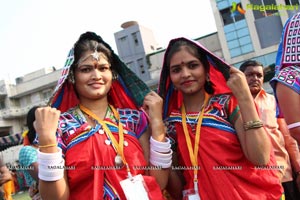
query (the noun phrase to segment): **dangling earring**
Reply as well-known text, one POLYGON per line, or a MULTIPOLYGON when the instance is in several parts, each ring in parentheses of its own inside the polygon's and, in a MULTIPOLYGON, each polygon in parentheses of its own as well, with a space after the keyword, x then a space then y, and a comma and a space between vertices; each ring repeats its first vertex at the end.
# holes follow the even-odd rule
POLYGON ((116 73, 113 69, 112 72, 112 81, 118 80, 118 76, 117 71, 116 73))
POLYGON ((206 76, 206 81, 208 86, 211 86, 211 83, 209 75, 206 76))
POLYGON ((210 79, 209 75, 207 73, 206 80, 204 86, 205 89, 207 93, 212 94, 214 93, 213 84, 210 79))
POLYGON ((70 71, 69 76, 68 78, 71 83, 74 84, 75 84, 75 80, 73 71, 70 71))

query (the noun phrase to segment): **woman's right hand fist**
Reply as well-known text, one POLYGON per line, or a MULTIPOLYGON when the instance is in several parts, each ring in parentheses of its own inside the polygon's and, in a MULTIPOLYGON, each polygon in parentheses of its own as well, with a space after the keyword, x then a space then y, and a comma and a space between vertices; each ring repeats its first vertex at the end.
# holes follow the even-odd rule
POLYGON ((47 107, 39 107, 35 112, 35 116, 36 120, 34 122, 34 127, 38 135, 39 145, 47 145, 51 144, 56 143, 56 132, 58 127, 58 123, 60 115, 60 111, 55 108, 47 107))

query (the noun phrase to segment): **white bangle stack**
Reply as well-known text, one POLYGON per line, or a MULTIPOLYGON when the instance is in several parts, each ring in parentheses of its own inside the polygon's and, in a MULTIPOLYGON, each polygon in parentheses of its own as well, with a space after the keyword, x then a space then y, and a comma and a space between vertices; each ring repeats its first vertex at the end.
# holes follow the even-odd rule
POLYGON ((288 124, 287 127, 289 130, 300 126, 300 122, 294 122, 296 123, 288 124))
POLYGON ((62 150, 59 148, 57 149, 60 150, 56 153, 46 153, 40 152, 38 149, 38 160, 39 166, 38 175, 39 179, 40 179, 44 181, 56 181, 61 179, 64 175, 64 160, 62 157, 62 150))
POLYGON ((160 142, 153 139, 151 135, 150 140, 150 163, 154 165, 155 166, 160 166, 163 168, 168 168, 171 166, 172 162, 172 153, 170 141, 167 137, 167 142, 160 142))

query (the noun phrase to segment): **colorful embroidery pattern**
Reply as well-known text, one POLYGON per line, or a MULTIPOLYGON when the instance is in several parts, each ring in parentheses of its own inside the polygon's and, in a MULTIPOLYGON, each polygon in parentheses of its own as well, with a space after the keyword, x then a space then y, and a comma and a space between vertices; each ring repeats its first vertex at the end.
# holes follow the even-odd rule
MULTIPOLYGON (((91 136, 98 132, 102 129, 100 124, 96 123, 96 127, 90 127, 85 120, 85 118, 82 114, 77 107, 75 107, 62 115, 60 120, 59 127, 57 135, 59 146, 64 153, 70 148, 75 145, 87 139, 91 136)), ((145 119, 141 119, 143 115, 138 111, 130 109, 117 109, 120 115, 120 119, 123 124, 125 124, 124 131, 128 134, 138 138, 143 134, 147 127, 147 123, 145 119)), ((118 132, 117 125, 113 124, 114 119, 111 118, 111 111, 107 113, 107 125, 112 132, 118 132)))
POLYGON ((283 59, 283 63, 286 63, 295 64, 300 62, 300 23, 299 18, 300 20, 300 14, 297 14, 292 18, 286 31, 287 36, 285 41, 285 50, 283 59))
POLYGON ((299 94, 300 94, 300 68, 297 66, 290 66, 283 68, 278 74, 277 73, 273 79, 289 87, 299 94))
MULTIPOLYGON (((218 96, 213 96, 209 101, 208 106, 206 106, 203 119, 202 126, 220 129, 224 131, 236 134, 236 132, 233 126, 229 121, 229 117, 231 114, 226 112, 226 105, 230 99, 230 95, 216 95, 218 96)), ((167 120, 166 125, 167 123, 167 127, 168 133, 173 138, 175 138, 172 134, 176 133, 175 128, 175 123, 178 122, 182 123, 181 113, 178 111, 173 111, 167 120)), ((186 122, 191 126, 197 124, 197 118, 195 114, 196 113, 191 113, 188 121, 186 122)))

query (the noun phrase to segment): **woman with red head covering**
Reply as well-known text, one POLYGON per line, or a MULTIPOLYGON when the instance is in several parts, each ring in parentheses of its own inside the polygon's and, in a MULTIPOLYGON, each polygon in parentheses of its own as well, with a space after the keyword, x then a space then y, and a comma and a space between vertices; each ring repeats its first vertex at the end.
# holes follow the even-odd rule
POLYGON ((181 198, 181 192, 183 187, 183 199, 233 199, 280 199, 282 192, 281 184, 276 174, 276 169, 270 169, 276 164, 271 150, 270 141, 256 110, 255 105, 248 87, 244 74, 237 69, 228 65, 199 44, 185 38, 177 38, 171 40, 165 54, 159 89, 159 94, 164 98, 164 118, 166 122, 168 135, 172 138, 173 150, 177 154, 178 162, 173 168, 169 181, 169 191, 175 198, 181 198), (179 171, 182 171, 183 178, 180 175, 179 171))
POLYGON ((112 50, 109 45, 104 42, 101 37, 90 31, 81 35, 70 52, 60 80, 49 103, 56 108, 46 107, 37 109, 35 126, 39 139, 39 149, 38 156, 39 168, 40 190, 43 199, 163 199, 161 190, 166 186, 172 154, 170 142, 165 136, 164 126, 161 114, 163 101, 155 92, 151 92, 145 84, 131 71, 125 65, 112 50))

